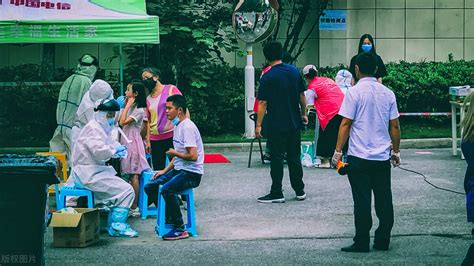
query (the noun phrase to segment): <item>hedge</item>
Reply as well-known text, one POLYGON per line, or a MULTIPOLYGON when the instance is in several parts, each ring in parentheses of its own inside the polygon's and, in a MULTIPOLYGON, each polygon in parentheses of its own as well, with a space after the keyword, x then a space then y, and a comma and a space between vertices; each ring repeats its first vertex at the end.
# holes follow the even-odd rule
MULTIPOLYGON (((459 61, 441 62, 430 62, 410 63, 403 61, 396 63, 390 63, 386 65, 388 75, 383 78, 383 84, 394 91, 397 100, 399 111, 404 112, 446 112, 450 110, 448 90, 449 86, 474 85, 474 61, 470 61, 458 60, 459 61)), ((338 70, 346 67, 342 65, 338 67, 320 69, 320 75, 334 78, 338 70)))
MULTIPOLYGON (((448 86, 474 84, 474 61, 460 61, 410 63, 406 62, 392 63, 387 65, 388 76, 384 78, 384 84, 395 92, 400 112, 449 112, 449 103, 448 86)), ((21 85, 13 87, 2 87, 2 97, 0 97, 0 125, 2 129, 0 133, 0 147, 37 146, 47 146, 55 128, 55 112, 59 86, 49 86, 29 87, 21 85)), ((215 78, 209 83, 207 87, 186 92, 192 118, 200 129, 202 135, 207 136, 229 133, 239 134, 244 132, 244 84, 243 69, 221 66, 212 68, 215 78)), ((41 81, 39 67, 34 65, 24 65, 0 69, 0 82, 11 81, 41 81)), ((337 71, 347 66, 319 68, 322 76, 334 78, 337 71)), ((53 75, 64 80, 71 71, 59 70, 53 75)), ((256 77, 260 74, 260 69, 256 69, 256 77)))

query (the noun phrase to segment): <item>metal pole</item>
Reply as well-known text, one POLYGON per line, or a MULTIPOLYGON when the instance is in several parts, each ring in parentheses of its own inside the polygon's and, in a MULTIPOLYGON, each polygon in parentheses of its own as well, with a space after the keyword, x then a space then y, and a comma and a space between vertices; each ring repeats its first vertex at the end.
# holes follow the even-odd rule
POLYGON ((120 43, 119 46, 119 75, 120 91, 120 95, 124 95, 123 80, 123 50, 122 43, 120 43))
POLYGON ((247 43, 246 45, 247 57, 247 63, 245 67, 245 109, 245 137, 249 138, 253 138, 255 135, 255 125, 253 121, 249 117, 253 112, 253 107, 255 100, 255 74, 253 64, 253 52, 252 43, 247 43))

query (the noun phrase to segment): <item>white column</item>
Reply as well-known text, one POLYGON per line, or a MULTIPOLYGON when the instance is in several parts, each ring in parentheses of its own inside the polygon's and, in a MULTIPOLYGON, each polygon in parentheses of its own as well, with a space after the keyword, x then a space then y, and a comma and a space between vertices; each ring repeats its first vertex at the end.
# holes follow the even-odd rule
POLYGON ((252 44, 247 42, 246 46, 247 56, 247 63, 245 67, 245 137, 249 138, 253 138, 255 135, 255 125, 253 121, 249 117, 253 112, 253 107, 255 100, 255 76, 253 64, 253 56, 252 51, 253 53, 252 44))

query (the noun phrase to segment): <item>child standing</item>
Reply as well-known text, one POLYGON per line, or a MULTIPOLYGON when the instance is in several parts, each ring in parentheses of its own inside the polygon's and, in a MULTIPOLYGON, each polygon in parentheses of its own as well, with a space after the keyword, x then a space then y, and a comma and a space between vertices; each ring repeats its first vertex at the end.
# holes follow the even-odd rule
POLYGON ((124 133, 131 142, 129 143, 122 137, 120 142, 128 147, 128 157, 121 159, 121 172, 130 175, 130 182, 135 192, 135 198, 131 207, 130 214, 133 217, 138 217, 140 214, 137 204, 139 191, 139 176, 141 172, 150 168, 146 160, 144 144, 143 140, 140 134, 146 107, 146 97, 145 86, 140 82, 131 82, 127 87, 125 94, 126 96, 126 104, 120 116, 119 123, 123 128, 124 133))

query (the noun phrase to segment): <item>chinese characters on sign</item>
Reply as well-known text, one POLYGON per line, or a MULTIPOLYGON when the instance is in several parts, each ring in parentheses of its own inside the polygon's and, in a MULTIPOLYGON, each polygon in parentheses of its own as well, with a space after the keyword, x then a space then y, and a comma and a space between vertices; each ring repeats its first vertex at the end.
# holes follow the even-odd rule
POLYGON ((61 37, 60 32, 60 27, 56 25, 51 25, 49 26, 48 27, 48 37, 53 38, 59 38, 61 37))
POLYGON ((67 32, 66 37, 71 38, 79 38, 79 27, 77 26, 66 26, 67 28, 67 32))
POLYGON ((42 29, 41 25, 29 25, 29 33, 30 37, 36 38, 40 38, 41 36, 41 27, 42 29))
POLYGON ((326 10, 325 12, 324 10, 324 15, 320 17, 319 29, 322 30, 346 30, 346 28, 347 12, 344 10, 326 10))
POLYGON ((19 25, 12 25, 10 28, 11 36, 16 37, 14 38, 22 37, 23 35, 23 27, 19 25))
POLYGON ((98 37, 97 31, 98 27, 94 25, 87 25, 83 26, 75 25, 68 25, 64 26, 58 25, 22 25, 16 24, 9 26, 0 26, 0 40, 6 37, 15 38, 19 38, 27 36, 33 38, 40 38, 44 37, 53 38, 60 38, 64 37, 69 38, 79 38, 83 37, 88 38, 93 38, 98 37))
MULTIPOLYGON (((12 5, 19 6, 23 6, 33 8, 58 9, 56 10, 67 10, 71 9, 71 4, 58 2, 56 4, 50 1, 30 0, 10 0, 10 4, 12 5)), ((0 0, 0 4, 1 4, 1 0, 0 0)))
POLYGON ((85 37, 89 37, 90 38, 95 37, 97 36, 96 32, 97 30, 97 26, 85 26, 85 37))

